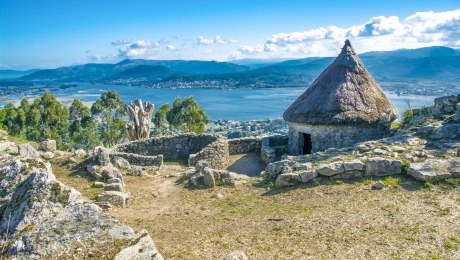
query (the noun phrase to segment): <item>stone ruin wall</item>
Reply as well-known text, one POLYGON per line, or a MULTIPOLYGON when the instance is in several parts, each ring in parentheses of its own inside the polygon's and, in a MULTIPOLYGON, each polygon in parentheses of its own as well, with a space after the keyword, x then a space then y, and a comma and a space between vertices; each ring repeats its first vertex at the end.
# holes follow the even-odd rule
POLYGON ((263 137, 242 137, 244 138, 230 139, 228 141, 228 145, 229 153, 230 155, 247 153, 252 152, 258 152, 261 150, 263 137))
POLYGON ((310 134, 312 143, 312 153, 328 149, 329 148, 338 148, 349 147, 359 142, 380 139, 387 133, 389 128, 381 127, 383 128, 362 128, 339 126, 331 126, 309 125, 289 122, 289 154, 294 155, 300 155, 299 134, 300 133, 310 134))
POLYGON ((220 138, 215 141, 207 146, 197 153, 190 155, 188 161, 188 166, 195 166, 200 160, 204 160, 208 162, 209 167, 213 169, 224 169, 228 167, 229 161, 229 152, 227 140, 224 138, 220 138))
POLYGON ((126 143, 113 147, 111 157, 122 157, 132 164, 142 166, 162 166, 163 160, 170 161, 184 159, 188 160, 189 166, 195 166, 198 161, 203 160, 208 161, 210 167, 216 169, 225 169, 229 163, 229 155, 241 154, 253 152, 260 153, 263 160, 267 163, 273 162, 275 158, 283 154, 287 153, 287 137, 283 136, 259 137, 246 137, 227 140, 224 136, 209 134, 181 134, 176 135, 139 140, 126 143))
POLYGON ((115 155, 120 154, 125 154, 124 158, 130 161, 130 158, 135 159, 143 159, 138 156, 141 155, 154 157, 162 155, 164 161, 172 161, 181 159, 185 159, 189 160, 190 166, 194 166, 198 160, 207 160, 212 168, 219 169, 223 169, 227 167, 229 159, 228 144, 226 138, 220 135, 206 134, 179 134, 181 135, 176 135, 139 140, 122 144, 115 147, 111 150, 116 151, 115 155))
POLYGON ((161 166, 163 163, 163 156, 161 155, 149 156, 131 153, 111 152, 110 157, 111 161, 115 161, 116 157, 118 157, 122 158, 126 160, 131 164, 133 165, 144 166, 161 166))
POLYGON ((271 136, 269 137, 265 137, 262 142, 262 146, 260 151, 262 160, 267 164, 275 162, 278 158, 278 161, 282 155, 288 153, 288 137, 286 136, 271 136))

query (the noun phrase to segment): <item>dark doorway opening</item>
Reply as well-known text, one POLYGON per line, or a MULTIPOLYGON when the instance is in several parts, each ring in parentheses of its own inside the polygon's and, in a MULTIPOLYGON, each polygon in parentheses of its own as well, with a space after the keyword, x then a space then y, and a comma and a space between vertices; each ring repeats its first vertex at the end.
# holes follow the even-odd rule
POLYGON ((303 140, 303 144, 302 149, 303 154, 311 154, 312 148, 312 146, 311 135, 309 134, 302 133, 303 140))

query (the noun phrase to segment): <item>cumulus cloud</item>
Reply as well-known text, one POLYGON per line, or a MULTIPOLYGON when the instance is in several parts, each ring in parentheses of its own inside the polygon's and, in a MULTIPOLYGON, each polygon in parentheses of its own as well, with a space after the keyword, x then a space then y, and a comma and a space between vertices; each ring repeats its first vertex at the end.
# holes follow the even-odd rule
POLYGON ((302 32, 280 33, 269 36, 265 43, 253 46, 240 46, 237 51, 232 56, 250 55, 260 57, 291 57, 314 56, 329 56, 337 54, 343 42, 346 38, 350 39, 358 52, 363 52, 377 50, 391 50, 403 48, 417 48, 437 45, 453 47, 460 47, 460 9, 456 10, 443 12, 418 12, 401 20, 399 17, 395 16, 386 17, 382 16, 373 17, 364 23, 345 28, 332 25, 330 26, 311 29, 302 32))
POLYGON ((133 43, 130 43, 122 45, 117 51, 118 51, 118 57, 125 58, 134 58, 144 56, 151 53, 153 51, 160 46, 158 42, 153 42, 141 40, 140 40, 133 43))
POLYGON ((238 42, 236 40, 226 39, 222 38, 222 37, 218 35, 213 38, 215 39, 210 39, 203 36, 198 36, 197 41, 197 45, 203 45, 207 46, 212 45, 220 45, 233 44, 238 42))

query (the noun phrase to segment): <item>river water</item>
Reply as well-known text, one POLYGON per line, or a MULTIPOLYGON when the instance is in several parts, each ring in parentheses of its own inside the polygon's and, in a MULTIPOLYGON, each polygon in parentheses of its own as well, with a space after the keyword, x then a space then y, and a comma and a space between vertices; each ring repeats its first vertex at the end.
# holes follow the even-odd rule
MULTIPOLYGON (((78 83, 76 87, 58 90, 52 93, 65 103, 70 103, 74 98, 78 98, 88 104, 99 98, 101 93, 106 90, 115 90, 119 92, 123 100, 128 103, 132 100, 141 98, 144 101, 149 101, 155 104, 156 109, 166 103, 172 103, 176 97, 184 97, 193 96, 201 106, 203 106, 206 112, 211 119, 253 120, 271 118, 279 118, 289 105, 307 89, 304 88, 239 89, 226 90, 218 89, 154 89, 123 85, 92 84, 88 83, 78 83)), ((399 96, 395 94, 385 93, 401 114, 407 109, 409 104, 412 108, 417 108, 425 106, 432 106, 435 96, 399 96)), ((7 100, 19 100, 20 96, 10 96, 7 100)))

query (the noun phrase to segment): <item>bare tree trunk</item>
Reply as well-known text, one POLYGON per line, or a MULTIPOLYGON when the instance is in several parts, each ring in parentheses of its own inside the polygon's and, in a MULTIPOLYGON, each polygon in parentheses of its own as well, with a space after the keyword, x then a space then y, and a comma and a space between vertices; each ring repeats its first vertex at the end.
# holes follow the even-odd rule
POLYGON ((126 130, 130 141, 132 141, 147 138, 149 138, 150 132, 150 126, 151 120, 154 110, 154 105, 149 102, 145 102, 143 107, 142 100, 138 99, 133 101, 128 105, 125 106, 130 119, 126 126, 126 130))

